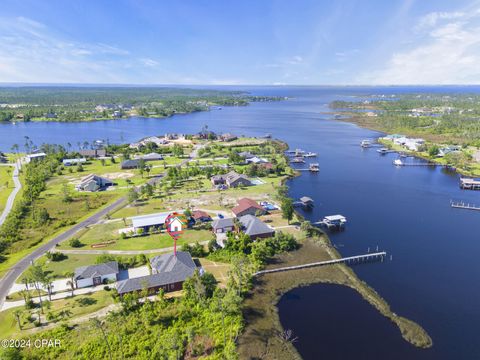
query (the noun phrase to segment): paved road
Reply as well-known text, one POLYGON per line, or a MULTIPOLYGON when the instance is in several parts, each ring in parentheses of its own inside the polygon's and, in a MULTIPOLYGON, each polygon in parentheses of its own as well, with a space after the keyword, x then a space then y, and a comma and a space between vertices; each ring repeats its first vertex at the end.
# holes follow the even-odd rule
POLYGON ((0 226, 3 224, 6 218, 10 212, 12 210, 15 198, 22 186, 21 183, 18 178, 20 165, 16 164, 6 164, 3 166, 13 166, 14 170, 12 175, 15 188, 14 189, 9 196, 5 207, 1 215, 0 216, 0 226))
MULTIPOLYGON (((70 238, 79 231, 87 226, 92 225, 100 221, 103 217, 117 208, 126 204, 128 199, 124 197, 117 199, 117 200, 105 208, 87 218, 61 234, 55 237, 47 243, 36 249, 31 253, 27 255, 12 267, 0 281, 0 308, 2 307, 10 288, 12 287, 16 280, 36 259, 40 257, 48 251, 53 250, 57 244, 70 238)), ((200 148, 206 145, 195 146, 190 156, 181 162, 178 167, 182 166, 196 157, 200 148)), ((149 180, 148 183, 153 185, 157 183, 159 180, 166 172, 165 172, 149 180)))

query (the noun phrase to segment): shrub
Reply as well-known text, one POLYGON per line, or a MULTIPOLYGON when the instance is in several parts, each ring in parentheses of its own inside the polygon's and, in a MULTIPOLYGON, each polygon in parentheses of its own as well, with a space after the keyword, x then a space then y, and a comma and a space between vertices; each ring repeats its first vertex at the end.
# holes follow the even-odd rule
POLYGON ((84 245, 78 238, 74 238, 69 241, 69 245, 72 247, 77 248, 84 246, 84 245))

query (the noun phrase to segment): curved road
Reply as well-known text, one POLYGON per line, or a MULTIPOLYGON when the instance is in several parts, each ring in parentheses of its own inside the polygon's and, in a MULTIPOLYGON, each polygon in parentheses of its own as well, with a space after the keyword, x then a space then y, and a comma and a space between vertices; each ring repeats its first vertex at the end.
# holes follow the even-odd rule
POLYGON ((15 188, 14 189, 8 197, 6 205, 1 215, 0 216, 0 226, 2 225, 10 212, 12 210, 15 198, 22 186, 21 183, 18 178, 20 165, 16 164, 6 164, 1 166, 13 166, 14 170, 12 176, 15 188))
MULTIPOLYGON (((126 197, 121 197, 105 208, 94 214, 62 233, 24 257, 11 268, 9 270, 0 281, 0 308, 2 307, 9 290, 16 280, 35 260, 53 248, 59 243, 66 240, 85 227, 96 223, 108 213, 112 211, 116 208, 124 205, 128 202, 126 197)), ((200 148, 207 144, 195 147, 189 157, 177 165, 179 167, 196 157, 200 148)), ((149 180, 147 183, 154 184, 166 173, 164 172, 149 180)))

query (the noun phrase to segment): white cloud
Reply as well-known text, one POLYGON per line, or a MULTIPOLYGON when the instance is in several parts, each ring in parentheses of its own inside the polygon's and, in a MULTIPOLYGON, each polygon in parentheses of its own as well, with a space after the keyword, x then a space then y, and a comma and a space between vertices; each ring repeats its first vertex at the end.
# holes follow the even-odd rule
POLYGON ((414 41, 410 48, 394 53, 384 68, 377 71, 361 74, 357 79, 357 83, 386 84, 476 84, 480 83, 480 27, 480 13, 477 8, 467 12, 432 13, 420 19, 412 34, 415 40, 421 38, 420 42, 414 41))
POLYGON ((149 67, 155 67, 159 65, 159 62, 149 58, 143 58, 139 60, 144 66, 149 67))
MULTIPOLYGON (((129 51, 105 43, 87 43, 67 39, 41 23, 24 17, 15 18, 0 18, 0 82, 87 82, 91 83, 108 82, 128 82, 129 78, 114 70, 127 66, 133 61, 130 57, 129 51)), ((153 65, 153 60, 148 64, 153 65)))

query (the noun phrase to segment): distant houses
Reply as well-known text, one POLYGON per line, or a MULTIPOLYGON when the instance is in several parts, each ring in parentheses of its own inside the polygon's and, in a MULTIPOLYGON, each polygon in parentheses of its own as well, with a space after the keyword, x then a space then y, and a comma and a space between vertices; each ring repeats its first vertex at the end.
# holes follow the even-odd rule
POLYGON ((152 270, 152 275, 143 276, 141 277, 123 280, 117 283, 117 292, 121 296, 127 293, 137 292, 145 290, 150 294, 155 294, 161 289, 166 292, 182 290, 184 281, 188 278, 192 276, 197 268, 191 256, 188 252, 178 251, 176 254, 170 253, 157 256, 151 259, 150 263, 152 270))
POLYGON ((238 219, 241 224, 241 230, 247 235, 249 235, 252 240, 260 238, 268 238, 274 236, 275 230, 263 222, 258 218, 253 215, 248 214, 243 216, 238 219))
POLYGON ((165 145, 169 143, 169 139, 167 137, 163 138, 160 138, 156 136, 151 136, 138 141, 140 142, 130 143, 129 147, 134 149, 138 149, 143 146, 147 146, 150 142, 154 144, 158 147, 165 145))
MULTIPOLYGON (((152 214, 136 216, 131 218, 133 228, 136 233, 138 230, 143 229, 144 232, 148 232, 152 229, 159 229, 163 227, 167 218, 173 211, 168 212, 154 213, 152 214)), ((183 213, 183 211, 174 211, 178 213, 183 213)))
POLYGON ((62 160, 63 165, 66 166, 71 166, 86 163, 87 159, 85 158, 79 158, 77 159, 66 159, 62 160))
POLYGON ((134 158, 135 160, 139 160, 141 159, 145 161, 145 162, 152 161, 160 161, 164 159, 163 155, 153 152, 148 154, 143 155, 139 155, 134 158))
POLYGON ((94 174, 91 174, 87 176, 83 178, 82 177, 80 184, 77 185, 76 188, 79 191, 88 191, 93 192, 105 189, 106 188, 115 184, 112 180, 102 177, 98 176, 94 174))
POLYGON ((238 205, 232 209, 232 211, 236 217, 240 218, 241 217, 245 215, 251 215, 255 216, 258 214, 262 215, 266 214, 266 210, 255 201, 251 199, 247 198, 243 198, 237 201, 238 205))
POLYGON ((107 156, 107 151, 104 149, 86 149, 82 150, 79 150, 78 153, 82 156, 88 158, 96 158, 103 157, 107 156))
POLYGON ((36 161, 40 161, 44 159, 47 156, 46 153, 42 152, 38 153, 28 154, 26 156, 26 162, 28 163, 36 161))
POLYGON ((237 139, 238 138, 237 136, 230 133, 224 133, 226 134, 221 134, 219 137, 220 140, 226 142, 232 141, 237 139))
POLYGON ((229 187, 248 186, 254 185, 245 175, 236 173, 235 171, 231 171, 226 174, 215 175, 211 177, 211 181, 212 185, 216 186, 221 185, 225 185, 229 187))
POLYGON ((100 285, 106 282, 111 281, 116 281, 119 271, 118 264, 115 260, 110 262, 95 265, 85 266, 80 267, 75 269, 74 275, 74 279, 76 288, 81 288, 100 285))

